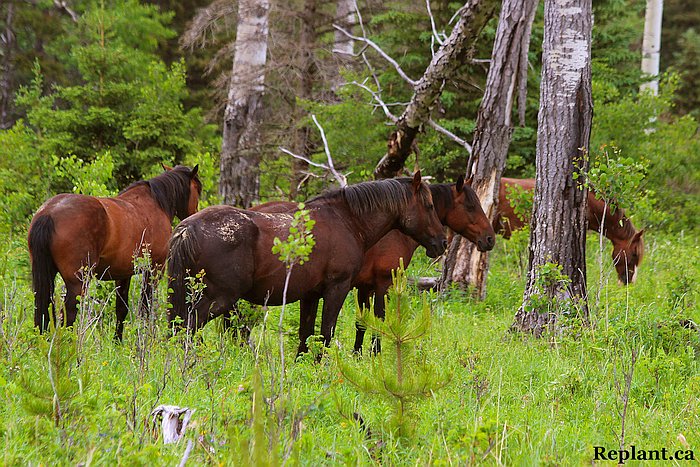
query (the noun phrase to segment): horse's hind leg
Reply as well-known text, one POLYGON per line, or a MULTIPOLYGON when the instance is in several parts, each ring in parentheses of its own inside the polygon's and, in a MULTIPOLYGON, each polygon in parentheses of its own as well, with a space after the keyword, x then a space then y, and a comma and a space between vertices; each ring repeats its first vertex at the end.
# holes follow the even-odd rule
POLYGON ((83 295, 83 282, 76 278, 69 281, 65 281, 66 288, 65 307, 65 313, 63 319, 64 324, 67 326, 73 326, 76 320, 78 312, 78 302, 77 297, 83 295))
POLYGON ((115 281, 116 287, 116 322, 115 339, 118 343, 122 341, 123 333, 124 321, 128 313, 128 296, 130 285, 131 277, 126 279, 115 281))

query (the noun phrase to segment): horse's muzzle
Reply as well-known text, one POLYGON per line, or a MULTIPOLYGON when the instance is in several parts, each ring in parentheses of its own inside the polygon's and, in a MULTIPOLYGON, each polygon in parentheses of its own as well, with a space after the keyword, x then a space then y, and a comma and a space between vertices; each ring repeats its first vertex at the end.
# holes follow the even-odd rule
POLYGON ((495 244, 495 237, 491 235, 487 235, 478 239, 476 245, 478 250, 482 252, 490 251, 494 248, 495 244))
POLYGON ((426 247, 426 254, 431 258, 435 258, 443 254, 447 247, 448 243, 446 238, 439 240, 432 240, 430 243, 430 248, 426 247))

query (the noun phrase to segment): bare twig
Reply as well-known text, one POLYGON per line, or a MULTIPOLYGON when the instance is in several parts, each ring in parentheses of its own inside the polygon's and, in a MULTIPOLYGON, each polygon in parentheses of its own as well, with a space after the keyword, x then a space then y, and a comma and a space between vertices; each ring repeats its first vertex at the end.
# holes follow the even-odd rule
POLYGON ((430 4, 430 0, 426 0, 426 6, 428 14, 430 19, 432 32, 433 34, 433 38, 439 45, 443 45, 444 41, 446 37, 444 33, 437 33, 436 27, 430 4))
POLYGON ((328 143, 324 130, 317 120, 316 116, 312 114, 312 119, 318 128, 324 145, 324 149, 327 157, 328 165, 329 169, 333 175, 339 183, 341 187, 347 186, 347 180, 345 176, 341 174, 335 169, 332 157, 330 151, 328 143))
POLYGON ((79 16, 75 11, 73 11, 65 0, 53 0, 53 3, 56 8, 64 12, 70 16, 73 22, 78 22, 79 16))
POLYGON ((401 77, 407 82, 415 87, 416 81, 410 78, 402 69, 398 63, 374 42, 367 38, 354 35, 334 23, 333 27, 344 34, 348 37, 359 42, 361 42, 367 45, 373 49, 389 63, 390 63, 401 77))
POLYGON ((431 128, 449 138, 466 149, 470 156, 472 153, 472 145, 467 142, 445 128, 441 126, 433 120, 429 119, 427 123, 431 128))

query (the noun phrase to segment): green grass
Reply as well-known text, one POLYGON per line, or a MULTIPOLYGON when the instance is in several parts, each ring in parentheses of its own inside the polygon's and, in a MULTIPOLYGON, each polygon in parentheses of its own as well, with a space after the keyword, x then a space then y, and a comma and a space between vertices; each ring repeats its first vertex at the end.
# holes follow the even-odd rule
MULTIPOLYGON (((395 438, 386 426, 392 409, 385 399, 363 393, 343 379, 335 355, 370 373, 373 359, 353 357, 355 309, 349 297, 338 322, 337 345, 317 364, 311 356, 295 362, 298 305, 288 307, 283 330, 286 362, 285 387, 279 391, 278 309, 270 310, 267 329, 257 326, 252 337, 259 343, 257 367, 262 373, 262 391, 252 383, 256 365, 254 352, 211 324, 204 330, 201 341, 187 344, 184 336, 167 340, 162 286, 154 323, 128 318, 123 345, 113 343, 114 315, 109 283, 96 287, 83 305, 101 320, 86 332, 59 332, 54 336, 38 336, 32 325, 32 304, 25 259, 13 253, 18 269, 4 268, 0 314, 0 445, 0 464, 91 465, 178 464, 188 440, 193 440, 190 464, 275 463, 287 457, 291 464, 443 464, 572 465, 592 463, 594 446, 619 449, 625 379, 635 355, 626 419, 625 445, 645 449, 692 449, 700 458, 700 334, 687 323, 700 323, 696 285, 700 279, 700 250, 696 237, 649 236, 647 253, 636 283, 626 288, 618 286, 607 249, 604 253, 603 287, 599 307, 594 305, 599 281, 597 239, 589 236, 588 270, 592 325, 586 328, 574 319, 562 321, 559 332, 537 339, 508 331, 521 300, 524 280, 519 271, 519 242, 500 242, 493 256, 486 301, 477 303, 456 290, 432 299, 432 332, 417 345, 425 359, 451 375, 449 385, 413 405, 414 433, 408 438, 395 438), (196 408, 183 443, 165 446, 155 437, 149 414, 160 403, 196 408), (261 415, 251 416, 253 397, 264 396, 261 415), (351 413, 360 413, 370 433, 362 431, 351 413), (48 370, 49 348, 53 359, 54 392, 48 370), (678 439, 682 433, 690 448, 678 439)), ((419 256, 409 270, 409 275, 430 275, 435 267, 419 256)))

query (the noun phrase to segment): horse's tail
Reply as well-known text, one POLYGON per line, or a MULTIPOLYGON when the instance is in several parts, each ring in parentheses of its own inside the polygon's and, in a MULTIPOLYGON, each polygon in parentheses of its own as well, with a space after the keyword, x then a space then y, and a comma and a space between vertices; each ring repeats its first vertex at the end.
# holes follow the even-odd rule
POLYGON ((171 306, 168 311, 169 321, 171 325, 178 316, 182 320, 180 324, 190 326, 187 321, 188 315, 187 295, 188 291, 186 277, 194 275, 199 271, 195 271, 196 261, 199 256, 200 250, 199 244, 196 238, 194 228, 186 224, 181 223, 175 230, 169 242, 169 254, 167 264, 169 298, 171 306))
POLYGON ((35 304, 35 325, 43 332, 48 328, 50 319, 49 314, 49 308, 53 300, 55 277, 58 270, 51 253, 50 246, 55 230, 54 220, 48 215, 41 215, 33 222, 28 235, 28 244, 31 258, 32 282, 35 304))

